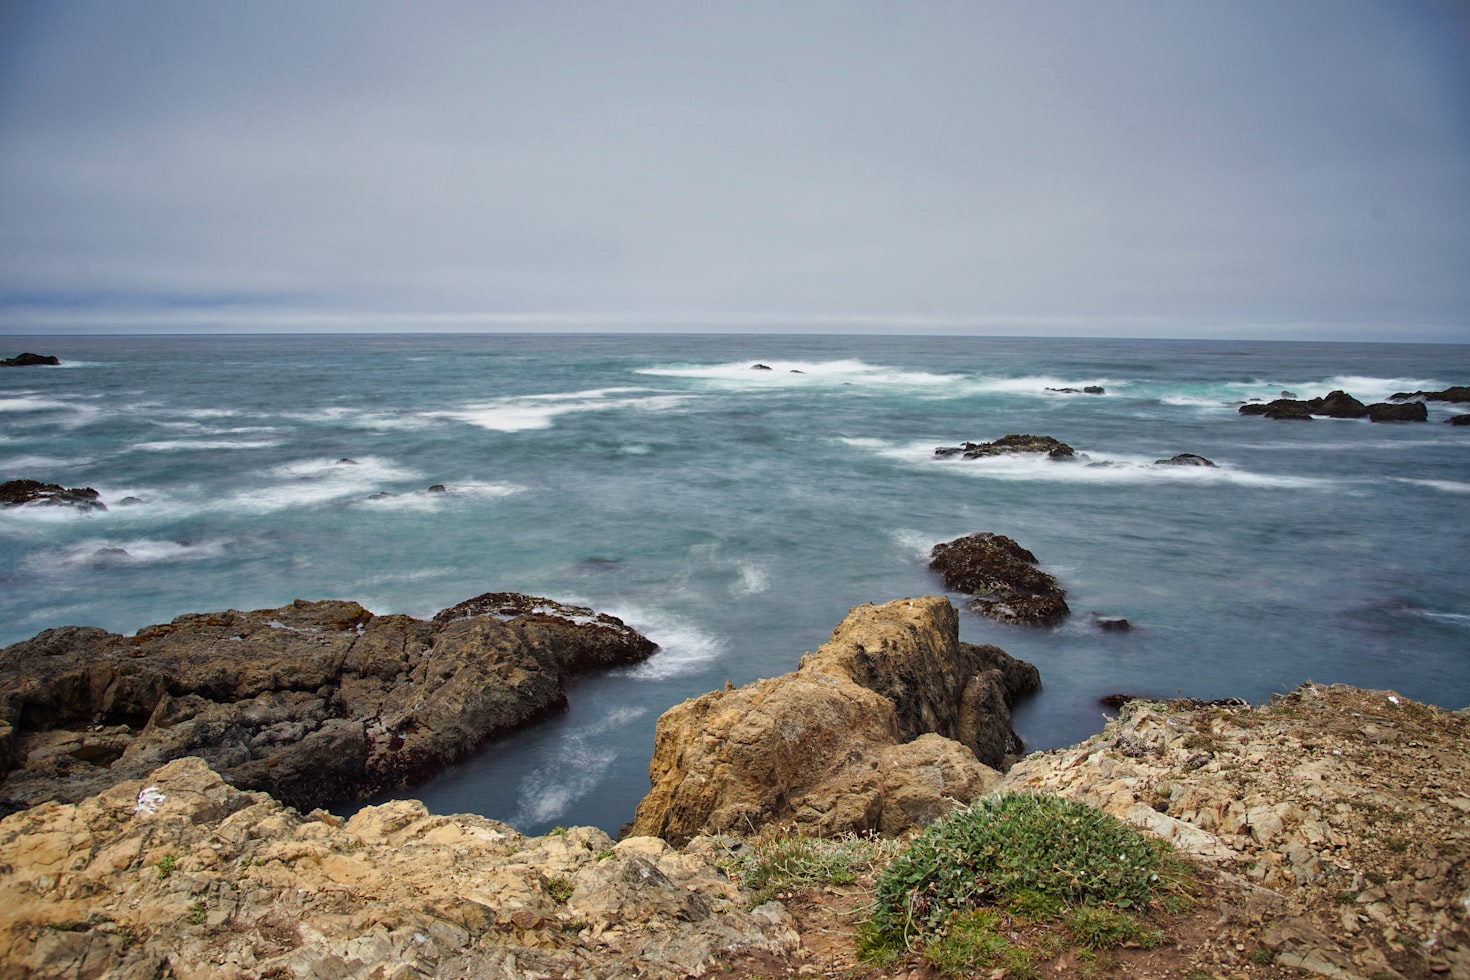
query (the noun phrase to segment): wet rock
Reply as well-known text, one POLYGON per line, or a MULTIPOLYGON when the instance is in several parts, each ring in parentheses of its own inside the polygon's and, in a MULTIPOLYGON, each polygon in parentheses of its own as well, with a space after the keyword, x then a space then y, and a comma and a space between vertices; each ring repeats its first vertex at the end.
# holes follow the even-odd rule
POLYGON ((489 615, 465 609, 433 623, 404 616, 375 616, 354 602, 298 600, 279 609, 187 615, 125 637, 92 628, 62 626, 0 651, 0 794, 33 803, 54 799, 72 802, 184 755, 198 755, 241 788, 262 789, 303 810, 420 781, 491 739, 566 706, 562 680, 571 672, 642 661, 657 647, 618 621, 589 615, 584 622, 535 612, 489 615), (89 749, 82 735, 100 727, 111 741, 89 749))
POLYGON ((1367 407, 1359 400, 1342 390, 1334 390, 1324 397, 1311 400, 1312 414, 1338 418, 1361 418, 1367 414, 1367 407))
POLYGON ((773 370, 771 367, 762 363, 757 363, 752 365, 752 370, 769 371, 773 370))
POLYGON ((1213 461, 1201 456, 1189 453, 1181 453, 1169 458, 1156 460, 1154 465, 1169 465, 1203 467, 1215 467, 1216 465, 1213 461))
POLYGON ((26 352, 10 358, 0 359, 0 366, 7 367, 48 366, 59 366, 61 362, 55 355, 43 355, 26 352))
POLYGON ((771 822, 790 822, 823 835, 872 830, 891 835, 925 824, 984 791, 1000 777, 996 771, 1020 746, 1008 720, 1014 699, 1040 686, 1036 669, 992 647, 959 642, 957 612, 942 596, 855 607, 819 650, 804 657, 798 670, 780 677, 703 695, 672 708, 659 719, 650 769, 651 790, 639 804, 629 833, 662 837, 677 844, 699 834, 749 833, 771 822))
POLYGON ((1388 397, 1388 402, 1430 401, 1470 402, 1470 386, 1453 386, 1439 391, 1427 391, 1421 390, 1411 393, 1398 392, 1388 397))
POLYGON ((1470 425, 1470 414, 1462 414, 1450 418, 1445 421, 1449 424, 1460 426, 1470 425))
POLYGON ((1127 619, 1122 617, 1106 616, 1096 612, 1091 612, 1090 617, 1092 624, 1103 631, 1116 632, 1124 632, 1133 630, 1133 624, 1127 619))
POLYGON ((1402 422, 1427 421, 1428 415, 1426 405, 1421 401, 1416 402, 1392 403, 1375 403, 1367 407, 1368 418, 1373 422, 1402 422))
POLYGON ((966 442, 956 447, 940 447, 935 450, 935 456, 941 457, 959 455, 967 460, 1016 453, 1029 454, 1044 454, 1053 459, 1066 459, 1074 456, 1074 448, 1049 436, 1038 436, 1023 434, 1010 434, 991 442, 982 443, 966 442))
POLYGON ((1307 401, 1281 398, 1267 403, 1250 403, 1240 406, 1239 413, 1246 415, 1258 415, 1277 420, 1311 420, 1312 416, 1311 407, 1307 401))
POLYGON ((50 484, 28 479, 18 479, 0 484, 0 506, 8 507, 27 506, 71 506, 83 510, 107 510, 98 492, 91 488, 65 488, 57 484, 50 484))
POLYGON ((1038 569, 1036 556, 1008 537, 990 532, 982 532, 935 546, 931 551, 930 569, 942 575, 946 589, 975 596, 966 606, 998 621, 1036 625, 1055 625, 1069 614, 1064 592, 1054 577, 1038 569))

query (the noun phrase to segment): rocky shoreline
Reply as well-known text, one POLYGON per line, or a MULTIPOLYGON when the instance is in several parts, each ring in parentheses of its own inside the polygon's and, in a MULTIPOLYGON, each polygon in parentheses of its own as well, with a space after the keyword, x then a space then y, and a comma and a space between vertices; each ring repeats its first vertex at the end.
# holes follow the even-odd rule
MULTIPOLYGON (((693 698, 661 718, 650 774, 651 789, 621 842, 593 828, 559 829, 537 839, 480 816, 433 816, 412 799, 365 808, 346 822, 324 811, 290 807, 189 755, 119 775, 110 786, 72 802, 44 801, 0 821, 0 976, 497 977, 758 976, 742 962, 791 974, 879 977, 833 946, 833 889, 761 904, 724 870, 746 837, 783 828, 811 834, 904 833, 985 792, 1052 792, 1098 806, 1164 839, 1199 862, 1212 885, 1170 949, 1134 952, 1113 975, 1380 978, 1470 974, 1470 717, 1414 703, 1389 692, 1308 685, 1267 705, 1130 701, 1102 733, 1075 747, 1016 758, 1007 705, 1036 684, 1035 670, 995 649, 958 642, 954 607, 939 597, 856 607, 821 648, 787 676, 693 698)), ((444 612, 441 623, 362 620, 348 604, 303 604, 269 612, 282 631, 330 655, 338 636, 407 635, 465 624, 498 636, 516 622, 544 646, 562 630, 539 619, 598 619, 510 594, 488 594, 444 612)), ((216 628, 229 635, 242 621, 213 613, 216 628)), ((24 720, 12 747, 32 737, 24 720)), ((199 628, 185 617, 170 634, 199 628)), ((47 655, 31 640, 28 657, 47 655)))

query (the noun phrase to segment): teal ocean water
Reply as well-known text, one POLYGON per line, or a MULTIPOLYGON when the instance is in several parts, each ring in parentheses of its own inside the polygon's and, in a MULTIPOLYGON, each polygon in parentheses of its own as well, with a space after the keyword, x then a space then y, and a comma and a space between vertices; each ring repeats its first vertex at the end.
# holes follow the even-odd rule
POLYGON ((536 832, 557 824, 595 824, 616 832, 645 790, 655 720, 666 707, 709 690, 788 672, 857 604, 943 591, 925 556, 933 544, 979 530, 1006 533, 1033 551, 1067 590, 1073 616, 1055 629, 1010 628, 963 612, 962 637, 995 644, 1039 666, 1046 689, 1019 709, 1016 726, 1033 749, 1072 744, 1102 726, 1098 697, 1116 692, 1261 699, 1310 679, 1385 688, 1450 708, 1470 704, 1470 429, 1442 424, 1455 410, 1432 402, 1427 425, 1320 419, 1304 423, 1239 416, 1237 403, 1290 390, 1305 399, 1341 387, 1367 403, 1396 392, 1470 383, 1470 346, 799 336, 418 336, 5 338, 5 347, 59 355, 62 368, 0 369, 0 476, 98 488, 108 511, 24 508, 0 511, 0 644, 61 624, 89 624, 124 633, 189 612, 274 607, 297 597, 356 599, 375 612, 423 615, 487 590, 521 591, 589 605, 620 616, 663 646, 647 664, 573 682, 570 711, 491 747, 411 794, 439 812, 476 811, 536 832), (935 459, 933 448, 1011 433, 1049 434, 1075 447, 1084 461, 935 459), (1183 451, 1214 459, 1214 470, 1152 465, 1183 451), (1088 613, 1129 618, 1133 632, 1101 632, 1088 613), (1101 385, 1103 396, 1047 391, 1101 385))

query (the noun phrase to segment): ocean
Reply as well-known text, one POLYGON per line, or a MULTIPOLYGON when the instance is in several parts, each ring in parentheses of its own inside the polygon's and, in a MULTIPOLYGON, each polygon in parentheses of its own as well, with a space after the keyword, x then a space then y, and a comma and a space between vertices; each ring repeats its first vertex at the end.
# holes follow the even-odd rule
POLYGON ((1007 626, 962 611, 961 638, 995 644, 1039 666, 1045 690, 1018 707, 1014 724, 1031 749, 1069 745, 1099 730, 1108 693, 1261 700, 1310 680, 1383 688, 1454 709, 1470 704, 1470 428, 1442 424, 1461 407, 1431 402, 1428 424, 1321 419, 1293 423, 1239 415, 1240 401, 1345 390, 1368 403, 1398 392, 1470 384, 1470 346, 865 336, 481 335, 5 337, 0 346, 60 356, 63 367, 0 369, 0 476, 97 488, 109 509, 27 508, 0 510, 0 645, 67 623, 127 632, 189 612, 276 607, 296 598, 357 600, 374 612, 422 616, 485 591, 524 591, 616 614, 663 647, 646 664, 573 680, 568 711, 493 745, 430 782, 404 791, 438 812, 480 812, 536 834, 556 825, 593 824, 616 834, 646 790, 655 721, 667 707, 713 689, 789 672, 858 604, 944 592, 926 557, 934 544, 978 531, 1002 532, 1030 549, 1065 588, 1073 615, 1057 628, 1007 626), (1012 433, 1047 434, 1074 446, 1081 460, 935 458, 933 449, 1012 433), (1214 460, 1216 468, 1157 466, 1153 461, 1188 452, 1214 460), (1101 631, 1090 614, 1127 617, 1133 631, 1101 631), (1047 390, 1101 385, 1102 395, 1047 390))

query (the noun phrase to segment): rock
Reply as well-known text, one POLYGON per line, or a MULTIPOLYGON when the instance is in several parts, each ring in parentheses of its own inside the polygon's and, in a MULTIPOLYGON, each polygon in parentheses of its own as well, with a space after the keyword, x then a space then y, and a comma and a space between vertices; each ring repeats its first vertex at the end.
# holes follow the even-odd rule
POLYGON ((1338 418, 1361 418, 1367 414, 1367 407, 1359 400, 1341 390, 1334 390, 1324 397, 1311 400, 1312 414, 1338 418))
POLYGON ((1462 414, 1450 418, 1445 421, 1449 424, 1460 426, 1470 425, 1470 414, 1462 414))
POLYGON ((699 834, 750 833, 772 822, 790 822, 819 835, 867 831, 895 834, 924 824, 987 790, 1019 743, 1008 721, 1014 699, 1039 687, 1037 670, 996 648, 959 642, 956 609, 940 596, 855 607, 820 649, 803 657, 799 669, 783 676, 710 693, 673 707, 658 720, 650 772, 651 789, 638 806, 629 834, 659 836, 677 845, 699 834))
POLYGON ((55 355, 43 355, 27 352, 15 357, 0 359, 0 366, 7 367, 46 366, 59 366, 61 362, 55 355))
POLYGON ((1267 403, 1250 403, 1240 406, 1238 413, 1248 415, 1258 415, 1277 420, 1310 420, 1312 416, 1310 403, 1298 400, 1281 398, 1267 403))
POLYGON ((446 485, 442 484, 436 484, 430 486, 427 488, 429 493, 447 493, 448 489, 446 485))
POLYGON ((1117 632, 1130 631, 1134 628, 1128 619, 1121 617, 1109 617, 1093 611, 1089 616, 1092 623, 1101 630, 1117 632))
POLYGON ((750 908, 753 896, 728 880, 713 854, 675 852, 661 841, 631 840, 617 844, 596 828, 576 828, 530 839, 504 824, 474 816, 432 816, 415 800, 365 808, 345 824, 320 812, 305 817, 265 795, 232 788, 197 758, 180 759, 77 804, 33 808, 0 821, 0 972, 17 976, 313 976, 640 977, 667 980, 703 973, 711 957, 733 949, 784 956, 798 943, 791 918, 779 904, 750 908))
POLYGON ((961 455, 965 460, 1015 453, 1045 453, 1050 459, 1066 459, 1074 456, 1074 448, 1049 436, 1037 436, 1021 434, 1010 434, 992 442, 982 443, 967 442, 955 447, 940 447, 935 450, 935 456, 961 455))
POLYGON ((521 597, 526 614, 490 615, 457 606, 448 617, 430 623, 404 616, 375 616, 356 603, 296 601, 280 609, 186 615, 126 637, 83 626, 52 629, 0 651, 0 794, 33 804, 52 799, 72 802, 184 755, 197 755, 242 789, 261 789, 302 810, 421 781, 491 739, 566 706, 562 680, 574 671, 638 662, 657 647, 614 618, 589 615, 583 623, 537 611, 558 606, 550 601, 521 597))
POLYGON ((756 370, 767 371, 773 370, 771 367, 762 363, 757 363, 752 365, 752 370, 756 370))
POLYGON ((1427 421, 1427 408, 1423 402, 1408 402, 1404 403, 1377 403, 1367 406, 1367 412, 1371 422, 1400 422, 1427 421))
POLYGON ((1189 453, 1181 453, 1167 459, 1156 460, 1155 465, 1170 465, 1204 467, 1215 467, 1216 463, 1204 457, 1189 453))
POLYGON ((1279 393, 1279 397, 1283 399, 1290 399, 1295 400, 1298 396, 1294 393, 1288 390, 1283 390, 1279 393))
POLYGON ((1100 395, 1105 394, 1105 388, 1102 386, 1093 385, 1089 386, 1084 386, 1083 393, 1088 394, 1100 395))
POLYGON ((1439 391, 1426 391, 1422 390, 1411 393, 1396 393, 1388 397, 1388 402, 1402 402, 1415 400, 1424 401, 1470 402, 1470 386, 1453 386, 1439 391))
POLYGON ((98 492, 91 488, 65 488, 57 484, 49 484, 27 479, 8 481, 0 485, 0 506, 13 507, 26 505, 37 506, 72 506, 82 510, 107 510, 98 492))
POLYGON ((1004 535, 982 532, 935 546, 931 551, 930 569, 942 574, 946 589, 977 596, 966 605, 973 610, 998 621, 1038 625, 1054 625, 1071 613, 1065 602, 1065 594, 1054 577, 1040 570, 1032 553, 1004 535))

